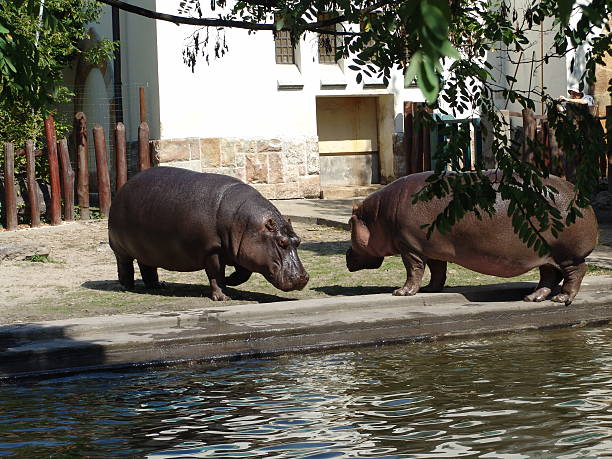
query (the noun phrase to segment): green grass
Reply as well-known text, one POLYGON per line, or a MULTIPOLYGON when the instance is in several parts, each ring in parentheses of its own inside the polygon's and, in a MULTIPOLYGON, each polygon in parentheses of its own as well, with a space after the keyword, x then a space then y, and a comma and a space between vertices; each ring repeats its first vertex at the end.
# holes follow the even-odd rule
MULTIPOLYGON (((338 229, 315 227, 311 230, 297 231, 304 238, 298 254, 310 276, 310 281, 303 291, 285 292, 277 290, 259 274, 253 274, 249 281, 237 287, 223 290, 233 299, 225 305, 259 302, 270 302, 344 295, 358 295, 378 293, 391 293, 395 289, 402 286, 407 275, 400 256, 387 257, 379 269, 358 271, 351 274, 345 267, 345 253, 350 244, 348 232, 338 229)), ((214 307, 215 303, 210 298, 210 287, 204 271, 189 273, 172 272, 159 270, 159 278, 165 285, 164 289, 146 290, 142 284, 139 273, 136 268, 136 287, 134 291, 124 291, 116 280, 93 280, 86 282, 76 290, 60 289, 53 298, 43 298, 16 311, 13 315, 21 315, 22 320, 44 320, 94 315, 167 311, 214 307)), ((510 279, 479 274, 454 264, 448 264, 446 287, 494 284, 523 281, 539 281, 538 269, 510 279)), ((612 275, 612 271, 589 265, 587 275, 612 275)), ((427 285, 429 278, 429 273, 427 269, 422 284, 427 285)), ((228 275, 234 268, 228 268, 228 275)))

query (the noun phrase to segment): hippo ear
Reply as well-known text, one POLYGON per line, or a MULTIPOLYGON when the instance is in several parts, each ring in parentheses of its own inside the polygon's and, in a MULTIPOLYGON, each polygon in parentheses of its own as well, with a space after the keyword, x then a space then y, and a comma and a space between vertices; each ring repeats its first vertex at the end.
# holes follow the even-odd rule
POLYGON ((358 247, 362 248, 366 248, 368 245, 370 237, 370 231, 362 220, 360 220, 357 216, 353 215, 350 220, 351 233, 351 237, 352 243, 358 247))
POLYGON ((272 232, 276 232, 278 231, 278 227, 276 221, 271 218, 269 218, 265 223, 265 227, 268 231, 272 232))
POLYGON ((363 202, 364 201, 353 201, 352 206, 352 213, 354 214, 358 211, 361 206, 363 202))

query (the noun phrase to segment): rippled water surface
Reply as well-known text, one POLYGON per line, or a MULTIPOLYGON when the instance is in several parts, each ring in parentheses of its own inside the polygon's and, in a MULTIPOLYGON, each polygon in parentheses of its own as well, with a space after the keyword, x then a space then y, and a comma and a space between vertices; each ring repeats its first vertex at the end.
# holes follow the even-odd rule
POLYGON ((101 373, 0 385, 0 456, 37 457, 125 456, 130 457, 293 457, 316 458, 354 457, 381 458, 470 457, 545 457, 576 458, 612 455, 612 328, 538 332, 468 341, 367 348, 323 355, 315 354, 215 365, 143 370, 124 373, 101 373))

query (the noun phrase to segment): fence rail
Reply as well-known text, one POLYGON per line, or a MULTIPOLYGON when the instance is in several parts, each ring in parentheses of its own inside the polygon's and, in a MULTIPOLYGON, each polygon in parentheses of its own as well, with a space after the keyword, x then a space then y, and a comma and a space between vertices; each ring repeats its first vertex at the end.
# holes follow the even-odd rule
MULTIPOLYGON (((26 176, 27 202, 25 199, 26 216, 31 227, 40 226, 41 205, 40 198, 40 186, 35 179, 36 173, 35 156, 46 155, 48 160, 50 181, 49 185, 49 204, 46 210, 50 225, 59 225, 63 221, 75 220, 75 205, 78 206, 80 220, 88 220, 91 216, 89 197, 89 169, 87 151, 88 140, 87 119, 84 113, 80 112, 75 115, 74 132, 75 150, 71 156, 67 139, 57 139, 53 117, 49 117, 45 122, 46 150, 35 152, 33 140, 26 141, 23 150, 18 150, 17 154, 26 154, 26 176), (75 175, 71 162, 74 157, 77 170, 75 175)), ((101 217, 106 218, 110 207, 112 194, 108 160, 108 153, 103 127, 96 124, 92 129, 97 169, 97 182, 101 217)), ((17 192, 14 161, 16 153, 13 143, 4 143, 4 201, 1 206, 4 217, 3 224, 6 230, 15 230, 18 226, 17 192)), ((117 123, 114 134, 116 169, 115 194, 127 180, 127 147, 124 123, 117 123)), ((138 171, 151 167, 151 152, 149 140, 149 129, 146 121, 139 125, 138 171)))
MULTIPOLYGON (((432 113, 420 103, 406 102, 404 108, 404 137, 403 144, 407 174, 429 170, 435 167, 435 158, 433 154, 439 145, 448 141, 448 136, 443 133, 449 129, 470 129, 469 139, 462 151, 462 167, 472 170, 478 161, 490 168, 495 166, 495 160, 491 150, 491 135, 484 136, 480 125, 486 121, 477 118, 460 119, 434 114, 434 127, 432 128, 423 123, 424 112, 432 113)), ((501 110, 500 115, 508 125, 508 138, 511 139, 511 130, 520 126, 522 130, 519 153, 524 161, 533 162, 533 142, 539 140, 545 149, 545 162, 554 174, 562 176, 571 181, 575 178, 576 162, 568 160, 558 145, 555 133, 550 126, 546 115, 538 115, 528 108, 520 112, 501 110), (520 118, 522 123, 513 123, 512 118, 520 118)), ((605 116, 597 116, 597 107, 588 107, 596 122, 602 122, 606 131, 607 141, 607 149, 600 157, 600 176, 608 178, 608 188, 612 193, 612 105, 606 107, 605 116)))

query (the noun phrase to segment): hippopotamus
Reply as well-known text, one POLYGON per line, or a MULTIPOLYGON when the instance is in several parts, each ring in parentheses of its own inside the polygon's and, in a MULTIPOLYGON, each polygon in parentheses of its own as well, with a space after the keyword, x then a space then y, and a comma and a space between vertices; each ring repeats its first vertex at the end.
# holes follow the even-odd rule
MULTIPOLYGON (((490 218, 486 215, 480 220, 472 213, 467 214, 453 225, 449 233, 443 234, 436 230, 428 239, 426 225, 430 224, 445 208, 451 197, 437 198, 427 202, 412 202, 414 194, 424 187, 432 172, 423 172, 403 177, 370 195, 359 205, 354 206, 349 223, 351 230, 351 246, 345 255, 348 271, 379 268, 385 256, 400 254, 407 272, 407 278, 404 286, 394 291, 394 295, 407 296, 422 292, 439 292, 445 287, 447 262, 452 262, 480 273, 503 277, 515 277, 537 267, 540 273, 540 280, 534 292, 524 297, 524 301, 545 301, 563 278, 562 290, 551 297, 553 301, 570 304, 578 292, 587 268, 585 260, 597 244, 598 231, 596 219, 592 208, 581 209, 582 217, 566 228, 555 239, 549 231, 543 234, 551 248, 550 253, 540 256, 533 248, 529 248, 515 233, 507 213, 509 201, 498 198, 494 206, 496 213, 490 218), (419 289, 426 265, 430 268, 431 279, 428 285, 419 289)), ((553 203, 565 219, 567 207, 574 195, 574 185, 558 177, 551 176, 543 180, 544 184, 551 185, 558 191, 553 203)), ((496 172, 486 171, 487 176, 492 178, 496 172)))
POLYGON ((261 273, 272 285, 283 291, 301 289, 307 284, 309 277, 300 260, 296 250, 300 242, 289 221, 285 220, 276 207, 254 188, 235 178, 219 174, 201 173, 175 167, 153 167, 137 174, 120 189, 112 203, 109 213, 108 227, 109 243, 116 257, 119 281, 127 289, 134 288, 134 274, 133 259, 137 261, 146 288, 160 288, 157 268, 183 272, 205 270, 210 282, 213 301, 230 299, 222 290, 222 286, 235 286, 247 281, 253 272, 261 273), (225 266, 235 266, 235 271, 225 278, 225 266))

